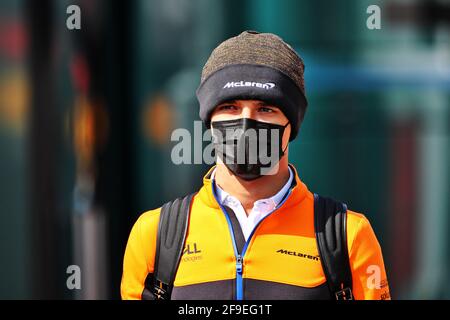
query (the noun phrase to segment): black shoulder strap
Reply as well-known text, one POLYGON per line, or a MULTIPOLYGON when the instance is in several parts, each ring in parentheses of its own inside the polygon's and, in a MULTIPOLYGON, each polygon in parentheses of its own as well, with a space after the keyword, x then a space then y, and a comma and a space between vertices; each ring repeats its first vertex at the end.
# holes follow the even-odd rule
POLYGON ((347 206, 343 203, 314 194, 314 221, 315 231, 321 262, 325 274, 332 298, 338 300, 353 300, 352 287, 352 275, 349 260, 347 245, 346 223, 347 219, 347 206))
POLYGON ((154 266, 154 271, 151 283, 151 288, 147 288, 152 292, 155 299, 170 300, 174 281, 185 243, 187 229, 191 202, 194 195, 193 193, 182 198, 178 198, 163 205, 161 209, 157 239, 154 266))

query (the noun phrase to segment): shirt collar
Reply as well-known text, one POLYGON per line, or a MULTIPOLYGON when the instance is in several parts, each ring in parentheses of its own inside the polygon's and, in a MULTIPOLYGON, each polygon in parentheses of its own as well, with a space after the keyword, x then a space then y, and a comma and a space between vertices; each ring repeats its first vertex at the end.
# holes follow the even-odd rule
MULTIPOLYGON (((288 167, 289 173, 289 178, 285 185, 274 195, 272 197, 255 201, 254 208, 265 207, 272 210, 278 206, 285 196, 289 189, 292 183, 294 176, 290 167, 288 167)), ((230 202, 232 203, 238 201, 235 197, 232 196, 215 183, 215 168, 211 175, 211 179, 215 188, 218 200, 220 204, 226 204, 230 202)))

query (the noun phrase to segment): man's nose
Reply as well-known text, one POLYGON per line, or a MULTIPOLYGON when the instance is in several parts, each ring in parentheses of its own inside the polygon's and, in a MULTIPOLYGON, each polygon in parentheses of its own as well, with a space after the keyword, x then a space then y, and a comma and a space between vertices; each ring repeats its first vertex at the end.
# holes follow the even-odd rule
POLYGON ((253 108, 247 107, 249 106, 244 106, 242 109, 242 110, 241 114, 242 118, 252 118, 254 117, 254 113, 253 108))

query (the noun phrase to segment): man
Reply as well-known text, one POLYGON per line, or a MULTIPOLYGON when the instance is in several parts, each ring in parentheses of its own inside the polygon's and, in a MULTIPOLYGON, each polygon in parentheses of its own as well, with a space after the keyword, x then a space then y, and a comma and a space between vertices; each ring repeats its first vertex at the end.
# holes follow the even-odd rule
MULTIPOLYGON (((205 175, 203 186, 191 201, 185 245, 177 270, 171 293, 171 299, 335 299, 329 288, 325 270, 326 260, 319 247, 315 232, 315 197, 300 179, 294 167, 288 163, 289 142, 296 138, 307 107, 303 77, 304 63, 292 48, 276 35, 247 31, 220 44, 212 53, 202 71, 201 83, 197 91, 200 107, 200 117, 212 131, 217 155, 217 164, 205 175), (270 156, 272 161, 262 161, 261 150, 270 156), (244 135, 252 130, 255 134, 244 135), (272 133, 263 135, 263 130, 272 133)), ((343 240, 349 266, 351 286, 348 292, 354 299, 389 299, 389 290, 381 250, 375 235, 367 219, 361 214, 348 210, 345 217, 346 235, 343 240)), ((159 220, 161 208, 143 213, 132 229, 125 254, 121 291, 123 299, 155 298, 149 291, 148 281, 153 277, 159 220)))

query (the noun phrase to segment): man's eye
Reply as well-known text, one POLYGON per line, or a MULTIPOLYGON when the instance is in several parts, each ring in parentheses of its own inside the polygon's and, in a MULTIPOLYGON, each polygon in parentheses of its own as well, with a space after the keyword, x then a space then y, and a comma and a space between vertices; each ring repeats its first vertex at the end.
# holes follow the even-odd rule
POLYGON ((237 109, 236 106, 230 105, 222 105, 224 106, 220 106, 219 109, 220 110, 235 110, 237 109))
POLYGON ((261 112, 265 112, 270 113, 275 111, 271 108, 267 107, 260 107, 259 110, 261 112))

